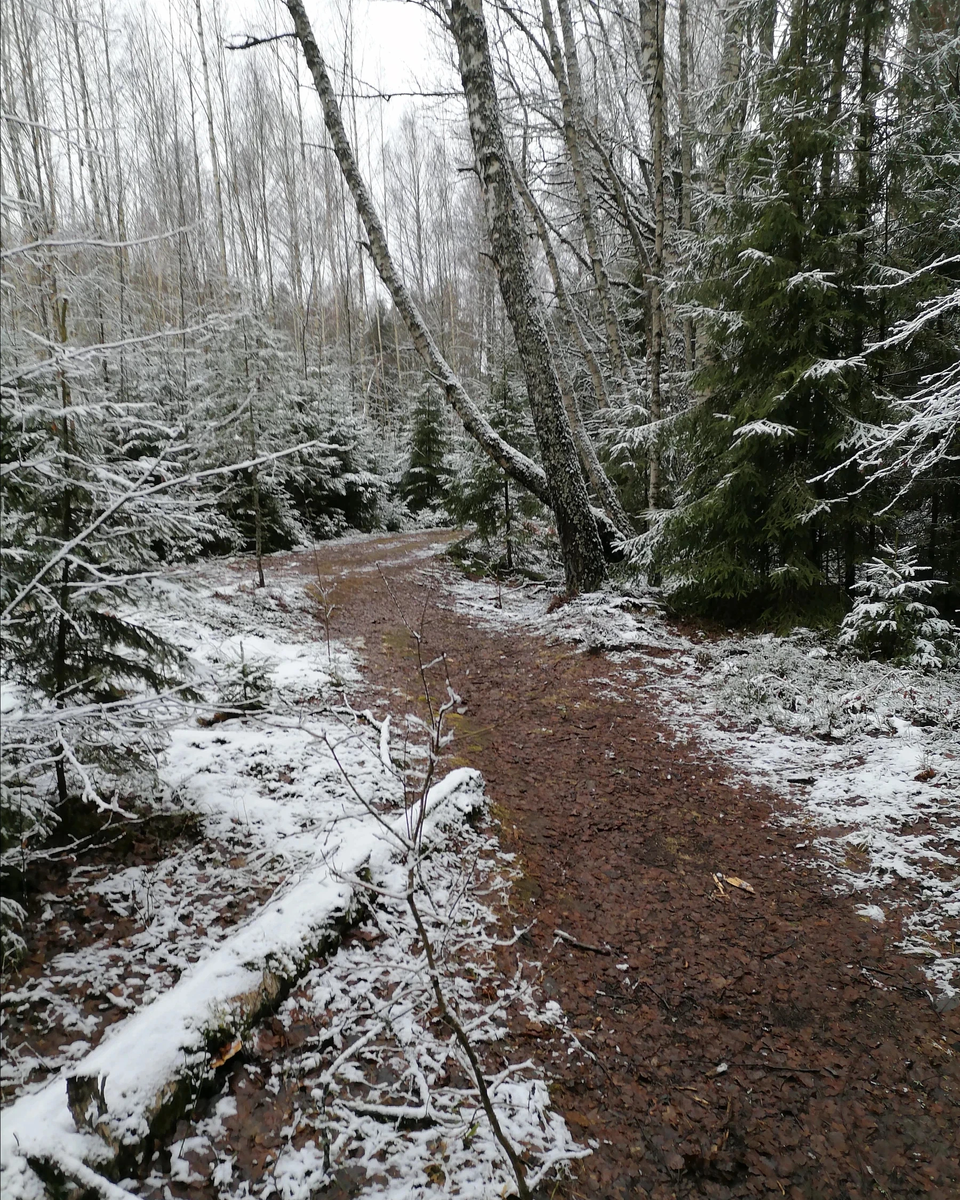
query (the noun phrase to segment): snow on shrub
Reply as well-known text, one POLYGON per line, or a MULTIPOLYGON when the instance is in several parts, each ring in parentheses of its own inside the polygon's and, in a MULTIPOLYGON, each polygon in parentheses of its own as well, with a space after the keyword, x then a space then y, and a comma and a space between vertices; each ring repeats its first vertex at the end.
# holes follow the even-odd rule
POLYGON ((738 719, 766 724, 784 733, 846 740, 863 733, 886 734, 900 732, 905 725, 929 727, 938 734, 955 737, 960 725, 960 688, 950 675, 934 677, 920 670, 873 661, 855 663, 836 656, 809 631, 801 629, 788 638, 767 637, 746 642, 724 642, 718 650, 722 657, 710 673, 718 690, 717 709, 738 719))
POLYGON ((863 577, 853 588, 858 594, 853 607, 843 621, 838 643, 866 658, 876 658, 902 663, 925 670, 939 670, 947 660, 956 657, 960 640, 960 630, 940 616, 936 609, 923 600, 940 581, 918 578, 917 554, 914 547, 894 548, 883 545, 880 556, 862 565, 863 577))
POLYGON ((228 645, 213 659, 219 670, 217 685, 222 705, 236 712, 249 712, 264 708, 273 691, 271 674, 277 665, 268 659, 245 651, 243 641, 239 640, 237 647, 228 645))
POLYGON ((16 930, 23 927, 26 911, 20 904, 5 896, 0 896, 0 962, 6 964, 19 961, 26 950, 26 943, 16 930))

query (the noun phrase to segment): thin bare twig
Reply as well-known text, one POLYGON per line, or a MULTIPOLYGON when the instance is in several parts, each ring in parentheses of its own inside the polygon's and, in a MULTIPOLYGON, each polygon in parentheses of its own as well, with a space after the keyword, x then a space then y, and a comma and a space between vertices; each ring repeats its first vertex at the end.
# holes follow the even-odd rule
POLYGON ((606 945, 600 946, 584 943, 574 938, 563 930, 556 929, 554 932, 556 939, 578 949, 602 955, 609 956, 614 955, 614 949, 606 945))

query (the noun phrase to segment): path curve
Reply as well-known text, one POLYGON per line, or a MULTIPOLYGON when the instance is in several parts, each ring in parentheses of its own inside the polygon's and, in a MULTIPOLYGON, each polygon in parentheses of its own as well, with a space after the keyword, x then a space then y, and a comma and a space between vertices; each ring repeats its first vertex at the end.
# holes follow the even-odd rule
MULTIPOLYGON (((787 1196, 812 1200, 868 1196, 943 1198, 960 1196, 960 1014, 933 1011, 915 965, 892 948, 893 937, 856 917, 851 899, 833 895, 823 874, 807 864, 796 831, 770 819, 778 798, 732 779, 714 754, 689 742, 679 746, 658 713, 619 703, 598 680, 617 676, 614 663, 528 635, 493 631, 454 611, 442 584, 453 569, 432 556, 439 535, 434 533, 325 544, 314 554, 284 558, 323 583, 328 603, 334 603, 330 633, 361 647, 366 683, 354 702, 397 714, 423 702, 412 640, 400 616, 422 629, 425 660, 444 654, 452 684, 465 703, 450 756, 483 772, 505 846, 519 854, 523 872, 510 922, 533 925, 526 948, 545 995, 561 1004, 580 1048, 547 1029, 515 1027, 510 1052, 531 1055, 554 1080, 552 1096, 575 1132, 596 1150, 562 1194, 574 1198, 787 1196), (755 894, 728 887, 722 896, 712 878, 716 870, 751 881, 755 894), (556 942, 558 928, 574 941, 556 942)), ((439 666, 428 674, 435 693, 443 688, 439 666)))

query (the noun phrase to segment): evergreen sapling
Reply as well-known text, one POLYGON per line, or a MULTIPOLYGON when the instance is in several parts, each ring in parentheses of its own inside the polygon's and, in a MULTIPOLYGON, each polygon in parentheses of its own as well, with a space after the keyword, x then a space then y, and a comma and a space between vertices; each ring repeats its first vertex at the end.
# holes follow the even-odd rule
POLYGON ((960 651, 960 629, 943 618, 926 599, 940 581, 918 578, 917 554, 913 547, 894 548, 884 545, 879 556, 862 565, 863 578, 853 586, 856 597, 853 607, 844 619, 839 639, 840 644, 866 658, 878 658, 930 670, 940 669, 960 651))

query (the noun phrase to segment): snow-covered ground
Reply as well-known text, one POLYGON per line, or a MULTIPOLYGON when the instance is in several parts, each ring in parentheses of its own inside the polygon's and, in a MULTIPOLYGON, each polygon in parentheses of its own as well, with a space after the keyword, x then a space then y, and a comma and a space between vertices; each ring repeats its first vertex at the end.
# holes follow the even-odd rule
POLYGON ((902 950, 921 958, 935 1004, 952 1006, 960 993, 960 676, 955 669, 928 673, 840 656, 812 633, 801 631, 790 637, 730 637, 717 640, 679 635, 664 622, 656 594, 619 595, 614 592, 583 596, 548 613, 551 592, 540 586, 511 588, 459 579, 447 584, 456 608, 494 626, 528 631, 606 652, 613 661, 607 676, 596 683, 627 703, 656 704, 659 716, 674 729, 678 742, 694 738, 716 748, 741 775, 770 785, 797 806, 779 817, 808 829, 810 854, 828 862, 838 889, 855 895, 863 919, 899 923, 902 950))
MULTIPOLYGON (((153 584, 136 616, 188 651, 205 703, 163 710, 168 746, 159 763, 164 814, 189 814, 201 831, 146 865, 76 866, 63 893, 45 896, 41 923, 62 922, 65 946, 3 996, 4 1037, 16 1044, 4 1063, 4 1081, 17 1098, 3 1110, 0 1156, 4 1197, 40 1198, 45 1188, 27 1160, 38 1159, 104 1195, 166 1195, 169 1182, 208 1177, 222 1197, 269 1196, 298 1200, 344 1166, 368 1181, 369 1196, 500 1195, 512 1173, 482 1111, 463 1051, 430 1014, 435 1002, 420 942, 404 897, 410 863, 449 997, 477 1044, 499 1038, 508 1006, 542 1022, 559 1021, 559 1011, 540 1011, 519 973, 512 987, 491 996, 493 914, 483 896, 500 897, 509 886, 510 861, 465 820, 484 803, 482 778, 463 769, 434 784, 423 800, 425 858, 411 848, 409 777, 391 755, 390 722, 362 721, 344 702, 343 686, 361 667, 348 647, 326 642, 302 575, 275 569, 270 586, 257 590, 227 563, 204 565, 189 586, 174 580, 153 584), (312 1053, 284 1060, 264 1083, 268 1096, 280 1092, 279 1078, 296 1077, 299 1098, 269 1172, 244 1173, 232 1143, 230 1077, 209 1115, 154 1162, 146 1182, 112 1185, 101 1176, 122 1146, 147 1145, 158 1111, 177 1093, 187 1100, 222 1060, 240 1062, 262 1012, 279 1004, 278 1021, 316 1024, 312 1053), (366 937, 339 946, 343 926, 367 910, 366 937), (27 1022, 43 1038, 44 1054, 15 1035, 27 1022), (107 915, 78 932, 76 915, 84 910, 107 915)), ((533 1178, 580 1154, 531 1063, 513 1065, 490 1083, 493 1101, 508 1137, 529 1156, 533 1178)))
MULTIPOLYGON (((326 642, 302 574, 277 559, 265 590, 225 563, 206 564, 188 587, 175 579, 153 585, 137 615, 188 651, 205 702, 161 711, 168 746, 160 759, 161 816, 193 824, 153 856, 81 861, 35 915, 56 946, 38 971, 23 973, 4 996, 4 1086, 17 1098, 2 1111, 2 1194, 32 1200, 45 1192, 27 1159, 46 1158, 77 1182, 107 1196, 166 1197, 171 1184, 209 1181, 219 1196, 305 1198, 325 1180, 347 1178, 370 1196, 494 1196, 510 1186, 511 1173, 482 1109, 462 1053, 437 1017, 422 944, 404 897, 409 863, 409 800, 388 721, 361 720, 344 701, 344 687, 363 667, 350 647, 326 642), (196 1098, 203 1080, 215 1083, 210 1105, 179 1126, 141 1180, 111 1184, 100 1175, 121 1143, 143 1143, 158 1106, 179 1089, 196 1098), (276 1112, 274 1140, 251 1159, 250 1090, 276 1112), (340 945, 342 926, 365 908, 360 929, 340 945), (271 1035, 257 1013, 274 1007, 271 1035)), ((763 780, 797 803, 780 815, 807 828, 810 854, 826 859, 867 920, 893 922, 907 951, 922 956, 932 995, 943 1004, 958 996, 960 785, 960 692, 956 674, 927 675, 839 658, 812 636, 710 639, 678 635, 663 622, 655 595, 588 595, 549 614, 547 590, 448 580, 452 604, 484 621, 607 651, 595 683, 627 703, 655 703, 679 742, 695 737, 714 745, 746 776, 763 780)), ((476 1044, 496 1043, 509 1019, 562 1024, 556 1005, 539 1006, 521 971, 506 987, 495 968, 494 915, 510 887, 511 860, 464 819, 485 801, 477 773, 460 771, 434 787, 425 831, 433 849, 417 866, 418 895, 446 988, 476 1044)), ((489 1079, 499 1118, 512 1142, 527 1153, 531 1181, 580 1154, 532 1064, 520 1062, 489 1079)))

